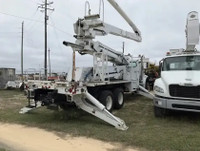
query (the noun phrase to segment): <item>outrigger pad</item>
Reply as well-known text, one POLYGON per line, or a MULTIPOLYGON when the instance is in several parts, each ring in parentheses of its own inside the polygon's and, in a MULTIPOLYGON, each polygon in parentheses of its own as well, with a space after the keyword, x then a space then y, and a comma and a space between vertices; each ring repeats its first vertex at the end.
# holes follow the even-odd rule
POLYGON ((28 113, 30 111, 37 108, 41 107, 41 103, 39 102, 37 102, 36 106, 34 105, 29 105, 25 107, 24 107, 21 109, 20 109, 19 113, 22 114, 28 113))

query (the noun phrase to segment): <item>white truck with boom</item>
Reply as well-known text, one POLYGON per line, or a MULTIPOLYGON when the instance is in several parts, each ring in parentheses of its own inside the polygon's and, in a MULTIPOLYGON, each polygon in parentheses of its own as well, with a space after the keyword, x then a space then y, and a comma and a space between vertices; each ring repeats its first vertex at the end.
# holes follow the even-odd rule
MULTIPOLYGON (((110 113, 113 108, 120 109, 124 103, 124 93, 127 92, 131 93, 134 92, 146 95, 152 98, 152 95, 148 93, 148 91, 142 87, 143 73, 142 67, 143 63, 142 58, 134 58, 130 55, 125 55, 121 52, 114 50, 98 41, 93 40, 98 36, 103 36, 110 34, 118 36, 139 42, 142 40, 140 31, 139 30, 114 0, 108 0, 108 1, 130 25, 134 32, 129 32, 108 24, 101 20, 99 14, 95 15, 91 15, 90 13, 83 18, 79 19, 74 25, 74 27, 76 42, 74 43, 64 41, 63 44, 72 48, 73 52, 73 66, 71 72, 68 73, 67 82, 55 82, 43 81, 36 83, 27 84, 27 92, 29 101, 29 105, 31 105, 30 100, 33 99, 34 103, 33 109, 41 105, 44 106, 55 104, 65 109, 69 103, 74 103, 79 108, 103 120, 119 129, 124 130, 128 128, 124 121, 110 113), (75 52, 78 52, 82 55, 88 54, 93 56, 93 67, 89 67, 77 68, 75 65, 75 52)), ((23 109, 19 112, 24 113, 32 109, 32 105, 23 109)))
POLYGON ((162 117, 166 115, 169 110, 178 110, 185 111, 200 112, 200 52, 196 50, 196 46, 199 42, 200 27, 199 24, 198 13, 194 11, 188 14, 186 28, 186 39, 187 37, 186 45, 186 49, 173 49, 168 52, 166 57, 160 61, 160 78, 157 79, 154 84, 154 91, 155 95, 154 100, 154 112, 156 117, 162 117))

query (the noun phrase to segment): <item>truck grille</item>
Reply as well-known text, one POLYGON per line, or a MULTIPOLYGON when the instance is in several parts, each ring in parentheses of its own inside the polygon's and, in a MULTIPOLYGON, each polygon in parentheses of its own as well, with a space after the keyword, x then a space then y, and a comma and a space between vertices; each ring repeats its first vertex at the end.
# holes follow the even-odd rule
POLYGON ((188 86, 184 86, 174 85, 170 85, 169 88, 170 95, 175 97, 179 97, 192 98, 200 98, 200 86, 195 86, 197 87, 191 86, 192 87, 188 86))

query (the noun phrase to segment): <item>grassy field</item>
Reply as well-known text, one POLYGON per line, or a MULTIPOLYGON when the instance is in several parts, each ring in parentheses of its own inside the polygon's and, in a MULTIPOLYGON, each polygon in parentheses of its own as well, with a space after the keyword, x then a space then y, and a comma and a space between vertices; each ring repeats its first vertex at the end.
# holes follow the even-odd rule
POLYGON ((114 111, 114 114, 124 120, 129 128, 127 131, 120 131, 98 119, 76 108, 71 108, 67 111, 52 111, 45 108, 40 108, 24 115, 18 114, 20 108, 26 105, 26 99, 22 92, 18 91, 10 91, 0 90, 0 122, 16 123, 30 126, 34 126, 46 129, 50 131, 63 132, 58 134, 61 138, 63 134, 70 134, 74 136, 84 136, 99 139, 104 141, 121 143, 125 146, 130 146, 140 148, 141 150, 170 151, 195 151, 200 150, 200 114, 190 113, 175 112, 167 117, 165 118, 155 118, 153 112, 153 107, 152 100, 136 95, 127 95, 125 105, 121 110, 114 111))

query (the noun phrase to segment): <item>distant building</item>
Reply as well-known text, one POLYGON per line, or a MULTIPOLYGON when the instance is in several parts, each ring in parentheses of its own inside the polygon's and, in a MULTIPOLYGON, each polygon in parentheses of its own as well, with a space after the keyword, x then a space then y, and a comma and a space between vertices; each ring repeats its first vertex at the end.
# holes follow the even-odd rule
POLYGON ((9 81, 14 81, 16 78, 15 72, 15 68, 0 68, 0 88, 5 88, 6 83, 9 81))

